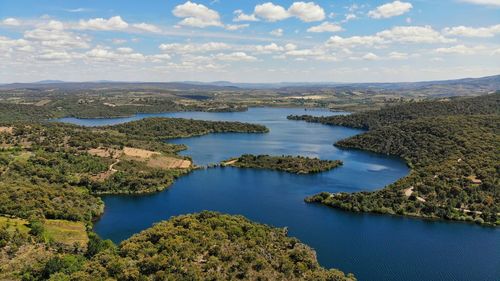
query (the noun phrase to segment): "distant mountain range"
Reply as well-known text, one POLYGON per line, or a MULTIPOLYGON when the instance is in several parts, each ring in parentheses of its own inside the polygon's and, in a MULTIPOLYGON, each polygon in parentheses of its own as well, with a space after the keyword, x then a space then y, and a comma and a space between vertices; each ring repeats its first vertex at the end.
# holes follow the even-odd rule
POLYGON ((206 82, 187 81, 177 82, 129 82, 107 81, 79 82, 68 82, 57 80, 46 80, 33 83, 22 83, 0 84, 0 89, 5 90, 17 90, 21 89, 40 90, 52 89, 67 90, 74 90, 137 89, 151 89, 168 90, 191 91, 218 91, 259 90, 300 91, 315 91, 319 90, 352 91, 389 92, 404 92, 410 94, 439 96, 470 95, 486 93, 500 90, 500 75, 477 78, 467 78, 454 80, 432 81, 396 83, 331 83, 327 82, 323 83, 290 83, 286 82, 280 83, 234 83, 226 81, 206 82))

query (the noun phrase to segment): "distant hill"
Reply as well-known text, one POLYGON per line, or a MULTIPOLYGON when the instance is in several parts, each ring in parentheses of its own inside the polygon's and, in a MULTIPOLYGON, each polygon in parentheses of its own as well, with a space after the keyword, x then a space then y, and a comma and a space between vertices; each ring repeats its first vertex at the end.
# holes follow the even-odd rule
POLYGON ((191 91, 229 91, 270 90, 278 90, 282 92, 298 92, 328 90, 341 91, 357 91, 378 93, 379 92, 391 92, 395 94, 423 96, 452 96, 477 95, 489 93, 500 90, 500 75, 477 78, 468 78, 452 80, 413 82, 393 83, 304 83, 300 82, 294 83, 285 82, 281 83, 235 83, 226 81, 206 82, 187 81, 179 82, 128 82, 106 81, 84 82, 67 82, 56 80, 46 80, 33 83, 24 83, 0 84, 0 90, 30 89, 31 90, 37 89, 42 90, 50 89, 69 90, 74 90, 137 89, 151 89, 168 90, 191 91))

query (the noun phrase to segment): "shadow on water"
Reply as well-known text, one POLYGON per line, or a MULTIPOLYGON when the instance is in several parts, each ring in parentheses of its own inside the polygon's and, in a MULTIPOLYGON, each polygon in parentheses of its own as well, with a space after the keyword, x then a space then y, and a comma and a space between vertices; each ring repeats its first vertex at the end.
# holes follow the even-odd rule
POLYGON ((252 108, 248 112, 220 113, 187 112, 160 114, 143 114, 128 118, 106 119, 65 119, 59 120, 87 126, 116 124, 153 116, 178 117, 211 120, 222 120, 260 123, 270 128, 270 134, 216 134, 184 139, 169 140, 169 142, 185 144, 190 148, 182 154, 191 156, 197 165, 215 163, 244 153, 263 154, 290 154, 343 160, 344 166, 325 173, 310 175, 296 175, 273 171, 230 168, 202 169, 180 178, 168 189, 157 194, 136 196, 105 196, 106 212, 95 225, 95 231, 103 237, 119 242, 157 222, 176 215, 210 210, 243 215, 252 220, 280 227, 288 227, 290 235, 296 237, 316 250, 321 264, 326 267, 336 267, 348 272, 354 272, 359 280, 496 280, 500 273, 500 230, 466 224, 429 221, 398 217, 350 213, 304 202, 304 197, 323 191, 337 192, 342 191, 353 192, 380 188, 406 175, 410 171, 405 163, 397 158, 355 150, 339 149, 333 146, 334 142, 363 132, 353 129, 285 120, 288 114, 305 114, 326 115, 332 112, 291 109, 252 108))

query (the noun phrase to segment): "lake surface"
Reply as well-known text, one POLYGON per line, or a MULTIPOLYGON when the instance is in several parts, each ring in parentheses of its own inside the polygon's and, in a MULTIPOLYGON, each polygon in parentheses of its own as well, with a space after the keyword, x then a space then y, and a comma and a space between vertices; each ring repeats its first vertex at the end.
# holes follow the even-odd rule
POLYGON ((153 116, 176 117, 210 120, 222 120, 258 123, 267 126, 271 132, 266 134, 212 134, 200 137, 171 140, 167 142, 187 144, 189 149, 181 153, 191 156, 196 164, 203 165, 214 163, 246 153, 279 155, 284 154, 312 156, 324 159, 338 159, 344 162, 343 166, 328 172, 314 175, 297 175, 265 170, 241 169, 228 167, 198 170, 177 180, 169 189, 156 194, 136 196, 103 196, 106 206, 104 215, 95 225, 95 230, 100 236, 119 242, 159 221, 167 219, 172 216, 208 210, 243 215, 251 220, 279 227, 288 227, 290 236, 294 236, 315 249, 320 263, 326 267, 333 267, 355 274, 358 280, 374 281, 397 280, 465 280, 500 280, 500 229, 461 223, 426 221, 415 219, 367 214, 350 213, 304 202, 305 197, 322 191, 337 192, 341 191, 352 192, 378 189, 406 175, 409 171, 404 162, 393 157, 353 150, 342 150, 331 145, 336 141, 363 132, 348 128, 286 120, 288 114, 303 114, 322 115, 341 114, 324 111, 306 111, 298 109, 250 108, 248 112, 226 113, 189 112, 157 114, 141 114, 128 118, 98 119, 85 119, 65 118, 60 121, 89 126, 96 126, 116 124, 153 116))

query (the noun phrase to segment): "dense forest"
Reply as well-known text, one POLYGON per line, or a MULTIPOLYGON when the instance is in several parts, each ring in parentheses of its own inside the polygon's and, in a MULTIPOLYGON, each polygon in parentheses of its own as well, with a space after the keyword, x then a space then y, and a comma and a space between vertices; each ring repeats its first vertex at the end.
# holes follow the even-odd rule
POLYGON ((409 175, 379 191, 370 192, 330 194, 324 193, 305 199, 309 202, 319 202, 330 206, 353 211, 372 212, 416 216, 421 217, 473 221, 483 224, 496 225, 500 224, 500 114, 500 93, 480 97, 447 101, 433 101, 404 105, 373 112, 331 117, 292 117, 290 118, 335 125, 345 125, 371 129, 367 132, 339 142, 335 145, 340 147, 361 149, 403 157, 412 169, 409 175))
POLYGON ((26 218, 34 215, 50 219, 60 219, 89 221, 102 213, 104 204, 94 194, 156 192, 169 186, 178 177, 192 170, 193 166, 190 159, 179 156, 175 153, 186 147, 164 143, 163 138, 205 134, 213 132, 268 132, 264 126, 234 122, 216 122, 161 118, 155 118, 109 127, 90 128, 50 122, 44 123, 17 123, 0 125, 0 194, 0 213, 26 218))
POLYGON ((165 139, 197 136, 212 133, 234 132, 255 133, 265 133, 269 131, 265 126, 254 124, 250 124, 238 122, 216 121, 209 121, 175 118, 150 118, 113 126, 112 128, 122 133, 127 135, 142 136, 153 139, 165 139))
POLYGON ((225 215, 212 212, 204 212, 197 214, 180 216, 160 223, 124 241, 117 247, 111 241, 99 239, 95 234, 90 233, 86 247, 65 248, 42 239, 47 231, 43 222, 31 220, 26 226, 14 220, 0 226, 0 279, 33 281, 48 280, 56 281, 69 280, 222 280, 315 280, 343 281, 356 280, 351 274, 347 275, 335 269, 328 270, 319 266, 314 251, 296 239, 288 237, 285 229, 273 228, 265 225, 254 223, 240 216, 225 215))
POLYGON ((430 100, 418 102, 408 102, 395 106, 388 106, 376 111, 369 111, 348 115, 341 115, 322 117, 315 117, 306 115, 300 116, 287 116, 291 120, 302 120, 327 124, 351 127, 365 129, 373 129, 380 126, 396 124, 403 121, 412 120, 425 117, 430 117, 456 115, 500 114, 500 93, 471 98, 460 97, 440 100, 430 100))
POLYGON ((245 168, 268 169, 282 171, 291 173, 302 174, 317 173, 333 169, 343 164, 338 160, 321 160, 317 158, 312 158, 300 156, 280 156, 258 155, 245 154, 237 158, 231 159, 222 163, 225 166, 232 166, 241 168, 245 168))

